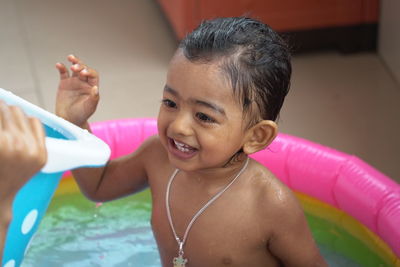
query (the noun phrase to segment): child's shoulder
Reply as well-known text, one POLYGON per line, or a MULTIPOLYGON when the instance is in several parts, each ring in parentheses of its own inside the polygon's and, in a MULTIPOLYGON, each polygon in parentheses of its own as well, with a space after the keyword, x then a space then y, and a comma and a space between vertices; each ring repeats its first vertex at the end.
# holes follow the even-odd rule
POLYGON ((154 135, 146 139, 130 156, 128 160, 130 163, 130 165, 139 164, 144 167, 147 176, 149 180, 153 177, 158 177, 164 173, 172 172, 172 168, 169 163, 168 155, 158 135, 154 135))
POLYGON ((151 148, 159 148, 159 149, 163 148, 162 145, 162 144, 158 135, 154 135, 149 137, 143 142, 142 146, 143 146, 151 148))
POLYGON ((142 162, 144 166, 151 168, 155 164, 159 164, 163 162, 168 161, 168 156, 162 144, 158 135, 155 135, 150 137, 143 141, 141 145, 130 155, 129 160, 142 162))
POLYGON ((263 166, 253 161, 252 168, 254 172, 250 181, 253 181, 252 191, 256 192, 256 197, 254 200, 254 205, 256 212, 254 212, 254 220, 261 232, 265 233, 269 252, 287 265, 306 266, 326 266, 323 260, 320 256, 307 224, 307 222, 299 202, 294 194, 290 189, 263 166))
POLYGON ((300 206, 296 197, 291 189, 281 181, 269 170, 264 166, 256 161, 253 161, 250 180, 251 182, 251 189, 253 193, 256 198, 258 209, 268 211, 268 213, 275 212, 280 214, 289 212, 293 212, 295 210, 301 210, 300 206))
POLYGON ((164 158, 168 155, 167 154, 164 148, 158 135, 154 135, 146 139, 141 145, 138 150, 138 152, 142 152, 148 156, 152 157, 153 158, 160 158, 158 157, 164 158))

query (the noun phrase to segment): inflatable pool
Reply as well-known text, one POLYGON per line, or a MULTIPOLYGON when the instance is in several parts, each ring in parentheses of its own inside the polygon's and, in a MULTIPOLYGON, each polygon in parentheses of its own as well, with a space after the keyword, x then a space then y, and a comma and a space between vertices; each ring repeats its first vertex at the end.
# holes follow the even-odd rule
MULTIPOLYGON (((359 267, 400 266, 400 186, 358 158, 290 135, 280 134, 269 148, 252 156, 266 166, 291 188, 295 191, 303 206, 314 236, 322 253, 331 266, 354 266, 359 267)), ((80 193, 70 174, 66 174, 59 187, 41 227, 26 257, 26 266, 55 266, 68 262, 67 266, 160 266, 156 245, 152 236, 149 222, 151 209, 151 199, 148 190, 126 198, 101 205, 89 202, 80 193)), ((126 119, 92 124, 92 132, 111 146, 111 158, 131 153, 149 136, 156 134, 157 128, 155 119, 126 119)))
POLYGON ((10 92, 0 88, 0 99, 11 105, 16 105, 22 108, 26 114, 39 118, 42 122, 46 131, 46 146, 48 154, 48 160, 44 168, 29 181, 18 193, 13 203, 13 218, 8 230, 4 249, 2 266, 9 267, 13 267, 20 266, 24 254, 33 235, 36 231, 42 218, 57 187, 64 171, 83 166, 100 166, 105 164, 109 158, 110 154, 110 149, 104 142, 86 131, 16 96, 10 92))

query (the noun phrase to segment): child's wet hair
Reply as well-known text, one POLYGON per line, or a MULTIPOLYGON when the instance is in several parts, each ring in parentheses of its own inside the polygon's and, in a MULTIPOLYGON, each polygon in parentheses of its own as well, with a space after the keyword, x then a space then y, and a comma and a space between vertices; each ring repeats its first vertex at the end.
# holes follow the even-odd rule
POLYGON ((257 20, 246 17, 237 17, 235 18, 219 18, 202 22, 200 26, 188 35, 181 41, 180 46, 186 58, 192 62, 207 63, 220 63, 223 73, 227 74, 233 88, 234 93, 238 98, 249 121, 249 127, 261 120, 276 120, 290 86, 291 68, 289 48, 280 36, 267 25, 257 20))

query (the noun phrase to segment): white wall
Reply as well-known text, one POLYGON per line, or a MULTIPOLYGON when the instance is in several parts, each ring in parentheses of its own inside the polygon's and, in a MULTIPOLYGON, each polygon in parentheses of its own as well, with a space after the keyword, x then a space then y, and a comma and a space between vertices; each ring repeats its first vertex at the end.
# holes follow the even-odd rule
POLYGON ((400 84, 400 0, 381 0, 381 11, 380 15, 379 36, 378 51, 384 61, 389 68, 396 79, 400 84))

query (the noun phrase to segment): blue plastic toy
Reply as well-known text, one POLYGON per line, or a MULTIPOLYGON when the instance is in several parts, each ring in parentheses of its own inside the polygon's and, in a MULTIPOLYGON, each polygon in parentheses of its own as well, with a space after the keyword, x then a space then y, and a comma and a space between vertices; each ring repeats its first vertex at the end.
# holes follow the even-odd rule
POLYGON ((18 106, 22 108, 26 114, 40 119, 44 126, 46 131, 46 146, 48 154, 48 161, 42 170, 33 177, 18 193, 13 204, 13 218, 7 234, 2 265, 4 267, 16 267, 20 265, 25 254, 29 246, 29 243, 37 229, 40 222, 46 211, 54 192, 58 185, 64 171, 79 167, 90 166, 101 166, 105 164, 109 158, 110 154, 110 150, 107 144, 88 132, 28 102, 6 90, 0 88, 0 99, 9 104, 18 106))

